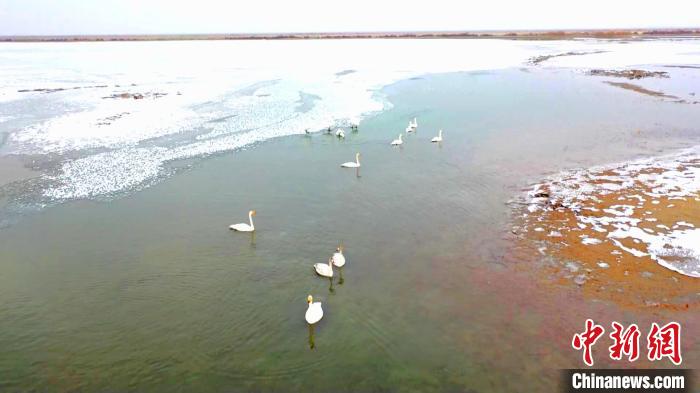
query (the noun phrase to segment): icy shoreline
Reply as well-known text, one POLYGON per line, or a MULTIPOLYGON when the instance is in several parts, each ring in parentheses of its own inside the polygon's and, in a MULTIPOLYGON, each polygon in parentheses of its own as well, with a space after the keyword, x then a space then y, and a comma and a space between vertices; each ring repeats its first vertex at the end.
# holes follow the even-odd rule
POLYGON ((135 190, 160 176, 169 162, 235 150, 273 138, 297 134, 349 123, 359 123, 362 118, 391 107, 381 94, 382 87, 425 74, 524 67, 587 68, 623 68, 643 64, 700 64, 700 40, 660 40, 631 42, 590 39, 554 41, 464 40, 394 40, 207 42, 0 43, 6 57, 0 61, 0 134, 9 135, 0 154, 48 156, 52 167, 44 173, 47 185, 41 194, 52 200, 91 198, 135 190), (538 66, 527 65, 532 56, 550 56, 538 66), (397 54, 412 54, 410 63, 397 54), (587 53, 581 56, 561 56, 567 53, 587 53), (104 99, 123 96, 143 99, 104 99))

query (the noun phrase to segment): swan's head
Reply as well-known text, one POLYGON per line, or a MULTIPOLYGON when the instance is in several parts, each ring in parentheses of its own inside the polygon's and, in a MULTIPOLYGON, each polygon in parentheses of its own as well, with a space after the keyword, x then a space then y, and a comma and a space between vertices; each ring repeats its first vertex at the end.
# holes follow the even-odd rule
POLYGON ((249 215, 254 216, 256 215, 256 210, 250 210, 249 213, 249 215))
POLYGON ((342 249, 339 245, 336 249, 336 252, 342 252, 342 249))
POLYGON ((307 303, 310 304, 313 302, 313 298, 312 295, 308 295, 307 299, 307 303))

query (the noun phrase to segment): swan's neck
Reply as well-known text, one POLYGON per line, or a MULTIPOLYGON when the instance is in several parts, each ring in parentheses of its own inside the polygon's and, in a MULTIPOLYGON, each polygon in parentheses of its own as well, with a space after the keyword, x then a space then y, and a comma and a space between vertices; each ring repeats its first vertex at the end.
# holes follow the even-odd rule
POLYGON ((402 134, 400 134, 399 137, 399 141, 402 141, 402 134))
POLYGON ((442 137, 442 130, 439 130, 439 137, 442 137))
POLYGON ((360 165, 359 164, 360 162, 359 161, 359 155, 356 155, 356 164, 360 165))
POLYGON ((252 213, 249 213, 249 220, 251 228, 255 229, 254 228, 254 225, 252 217, 252 213))

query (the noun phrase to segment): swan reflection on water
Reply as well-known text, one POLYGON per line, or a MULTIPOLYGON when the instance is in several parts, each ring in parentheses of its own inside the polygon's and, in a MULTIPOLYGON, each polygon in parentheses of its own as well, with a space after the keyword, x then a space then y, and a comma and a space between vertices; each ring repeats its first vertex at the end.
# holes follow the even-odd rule
POLYGON ((308 327, 309 335, 308 337, 309 349, 313 350, 315 348, 314 333, 315 325, 309 324, 308 327))
POLYGON ((256 232, 252 232, 250 236, 250 247, 253 249, 257 248, 256 247, 256 242, 255 240, 256 236, 256 232))

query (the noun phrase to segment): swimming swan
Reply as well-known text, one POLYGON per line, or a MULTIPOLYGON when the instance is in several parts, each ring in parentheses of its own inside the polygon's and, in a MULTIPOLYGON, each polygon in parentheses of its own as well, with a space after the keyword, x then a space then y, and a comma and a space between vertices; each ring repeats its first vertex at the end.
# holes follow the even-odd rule
POLYGON ((337 137, 341 138, 345 138, 345 134, 343 129, 338 129, 335 134, 337 137))
POLYGON ((333 276, 333 270, 332 266, 333 264, 332 257, 328 259, 328 264, 318 263, 314 264, 314 268, 317 274, 321 276, 326 277, 332 278, 333 276))
POLYGON ((308 295, 307 300, 308 308, 305 314, 305 318, 308 324, 314 324, 322 319, 323 315, 322 303, 318 302, 314 303, 312 295, 308 295))
POLYGON ((242 223, 230 225, 230 229, 237 231, 244 232, 253 232, 255 229, 253 222, 252 216, 256 215, 256 211, 254 210, 250 210, 249 213, 249 220, 250 224, 242 223))
POLYGON ((417 120, 415 117, 413 120, 409 121, 409 123, 406 129, 406 132, 415 132, 417 128, 417 120))
POLYGON ((348 162, 341 164, 341 167, 350 168, 358 168, 361 166, 359 161, 360 153, 356 153, 356 161, 354 162, 348 162))
POLYGON ((402 138, 402 134, 399 134, 399 135, 398 139, 392 141, 391 144, 392 145, 402 145, 403 143, 402 138))
POLYGON ((336 267, 342 267, 346 264, 345 258, 342 252, 342 248, 340 245, 336 250, 336 251, 332 256, 331 258, 333 263, 336 267))
POLYGON ((442 133, 442 129, 440 129, 439 132, 438 136, 435 137, 431 139, 431 142, 442 142, 443 140, 442 133))

